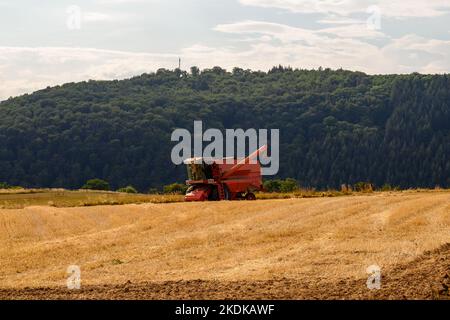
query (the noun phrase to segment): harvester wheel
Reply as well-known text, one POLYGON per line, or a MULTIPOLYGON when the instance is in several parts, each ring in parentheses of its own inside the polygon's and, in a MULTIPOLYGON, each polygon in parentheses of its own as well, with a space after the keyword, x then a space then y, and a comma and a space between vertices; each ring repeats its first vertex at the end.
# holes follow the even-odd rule
POLYGON ((256 200, 256 198, 255 194, 251 193, 247 193, 245 197, 246 200, 252 200, 250 201, 256 200))
POLYGON ((208 201, 218 201, 219 199, 217 187, 212 187, 208 198, 208 201))
POLYGON ((224 184, 223 189, 224 187, 224 195, 225 199, 223 200, 231 200, 231 194, 227 185, 224 184))

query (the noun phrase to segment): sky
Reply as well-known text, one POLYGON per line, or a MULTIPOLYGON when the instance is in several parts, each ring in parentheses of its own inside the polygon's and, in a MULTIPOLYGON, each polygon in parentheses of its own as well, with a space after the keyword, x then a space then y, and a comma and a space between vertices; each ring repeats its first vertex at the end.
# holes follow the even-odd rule
POLYGON ((147 0, 38 0, 0 0, 0 100, 55 85, 92 79, 99 80, 123 79, 164 68, 175 69, 181 57, 181 69, 188 70, 193 65, 203 68, 219 66, 230 70, 234 67, 266 71, 276 64, 305 69, 327 68, 355 70, 373 74, 410 73, 450 73, 450 0, 147 0))

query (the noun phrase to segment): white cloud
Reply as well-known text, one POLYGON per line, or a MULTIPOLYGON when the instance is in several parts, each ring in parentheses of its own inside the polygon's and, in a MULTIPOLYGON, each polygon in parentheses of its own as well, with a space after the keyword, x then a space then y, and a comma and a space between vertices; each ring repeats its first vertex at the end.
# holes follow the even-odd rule
POLYGON ((175 69, 178 63, 178 57, 182 56, 182 65, 185 70, 194 64, 204 69, 217 65, 229 69, 236 66, 258 70, 267 70, 274 65, 282 64, 300 68, 308 68, 329 67, 334 69, 341 68, 372 73, 407 73, 415 71, 425 73, 448 73, 450 69, 450 41, 430 39, 411 34, 395 39, 387 37, 383 38, 385 45, 378 46, 364 41, 368 39, 384 36, 376 31, 366 29, 364 25, 354 24, 316 30, 302 29, 281 24, 256 21, 243 21, 232 24, 218 25, 215 30, 245 38, 245 47, 237 40, 238 47, 213 47, 202 44, 197 44, 184 48, 179 52, 164 54, 139 53, 88 48, 56 47, 0 47, 0 100, 54 85, 92 79, 103 80, 122 79, 163 68, 175 69))
POLYGON ((316 30, 295 27, 269 22, 248 20, 240 22, 228 24, 222 24, 215 27, 214 30, 221 32, 237 34, 261 34, 275 38, 283 42, 302 41, 306 43, 313 44, 318 41, 324 40, 324 36, 330 35, 328 36, 343 38, 364 38, 368 39, 373 38, 380 38, 385 36, 382 32, 368 28, 366 24, 361 22, 316 30))
POLYGON ((263 34, 267 36, 273 37, 284 42, 299 41, 310 42, 318 39, 318 37, 313 30, 310 30, 301 28, 297 28, 281 24, 259 21, 254 21, 249 20, 235 23, 218 25, 213 29, 216 31, 235 34, 263 34))
POLYGON ((344 38, 363 38, 367 39, 374 38, 382 38, 387 36, 380 31, 373 29, 369 29, 365 23, 353 23, 353 24, 338 26, 337 27, 325 28, 316 31, 317 34, 328 34, 333 35, 337 37, 344 38))
POLYGON ((279 8, 295 12, 310 13, 336 14, 346 16, 355 13, 365 13, 368 7, 375 5, 379 7, 383 16, 400 18, 407 17, 432 17, 442 15, 450 11, 450 4, 448 0, 381 0, 239 0, 241 4, 251 6, 271 8, 279 8))
POLYGON ((295 12, 310 13, 330 13, 345 14, 351 11, 364 11, 367 6, 360 0, 290 0, 239 0, 242 5, 270 8, 279 8, 295 12))
POLYGON ((157 69, 161 67, 174 68, 177 64, 177 56, 169 54, 155 54, 139 53, 83 48, 55 47, 0 47, 0 84, 0 100, 25 93, 29 93, 39 89, 68 82, 74 82, 92 79, 100 80, 121 79, 137 75, 157 69))
POLYGON ((332 15, 331 16, 324 19, 320 19, 316 22, 323 24, 333 24, 337 25, 342 24, 361 24, 362 22, 361 20, 353 19, 340 16, 332 15))
POLYGON ((83 12, 82 17, 83 17, 83 21, 88 22, 95 22, 114 21, 119 20, 123 17, 119 15, 114 15, 96 12, 83 12))
MULTIPOLYGON (((246 59, 248 67, 259 69, 268 69, 274 64, 282 64, 305 68, 316 68, 320 66, 334 68, 341 68, 353 70, 358 70, 370 73, 406 73, 415 71, 426 73, 444 73, 450 71, 450 41, 428 39, 414 35, 409 35, 395 39, 390 38, 375 30, 368 29, 365 24, 353 24, 315 30, 296 28, 284 25, 257 21, 244 21, 236 23, 216 26, 215 31, 239 34, 258 34, 260 38, 269 36, 274 39, 281 41, 282 45, 269 41, 259 41, 255 37, 250 49, 236 53, 236 59, 230 51, 228 57, 223 57, 224 61, 242 60, 246 59), (364 40, 382 37, 387 44, 379 47, 364 40)), ((214 54, 221 56, 230 50, 222 50, 214 54)))
POLYGON ((96 0, 95 2, 99 3, 100 4, 122 4, 139 3, 152 2, 152 3, 160 1, 161 0, 96 0))
POLYGON ((384 47, 382 49, 383 55, 390 57, 391 60, 398 65, 399 70, 402 72, 412 72, 417 71, 425 73, 446 73, 450 72, 450 40, 444 40, 428 39, 415 35, 408 35, 393 41, 384 47))

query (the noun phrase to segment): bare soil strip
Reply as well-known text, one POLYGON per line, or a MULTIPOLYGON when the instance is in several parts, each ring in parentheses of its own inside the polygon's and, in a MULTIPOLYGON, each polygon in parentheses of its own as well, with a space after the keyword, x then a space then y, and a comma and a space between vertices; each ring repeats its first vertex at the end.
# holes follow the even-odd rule
POLYGON ((89 286, 84 287, 79 290, 69 290, 63 287, 51 288, 0 289, 0 299, 21 299, 56 300, 60 299, 69 300, 96 300, 100 299, 143 300, 170 300, 174 299, 197 300, 201 299, 234 300, 244 299, 255 300, 263 300, 280 299, 284 300, 319 299, 430 299, 450 299, 450 243, 432 252, 427 252, 410 263, 399 265, 386 273, 382 278, 381 290, 369 290, 366 286, 366 278, 355 281, 344 279, 337 282, 326 282, 314 284, 305 281, 293 279, 279 279, 260 281, 210 281, 200 280, 133 283, 129 281, 123 284, 115 285, 89 286))

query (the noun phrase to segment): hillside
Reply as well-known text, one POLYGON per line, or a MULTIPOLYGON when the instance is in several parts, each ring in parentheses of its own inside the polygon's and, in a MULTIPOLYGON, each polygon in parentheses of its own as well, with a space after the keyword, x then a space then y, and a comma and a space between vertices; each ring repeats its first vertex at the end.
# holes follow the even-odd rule
POLYGON ((0 209, 0 298, 160 298, 277 298, 286 299, 323 298, 328 299, 363 298, 433 298, 436 293, 447 297, 450 271, 450 191, 412 192, 375 193, 371 195, 328 198, 277 200, 244 202, 149 204, 68 208, 37 206, 20 209, 0 209), (378 265, 382 271, 382 290, 374 292, 366 288, 367 275, 366 270, 369 265, 378 265), (81 269, 82 290, 69 292, 66 288, 67 270, 68 265, 78 265, 81 269))
POLYGON ((342 184, 369 181, 379 186, 386 183, 402 187, 450 187, 450 83, 448 75, 383 75, 371 76, 358 72, 323 70, 294 70, 287 68, 275 68, 268 73, 248 71, 236 68, 231 72, 218 68, 200 71, 194 67, 191 72, 161 70, 123 81, 93 81, 67 84, 0 102, 0 181, 27 187, 52 187, 79 188, 88 178, 105 178, 116 189, 130 184, 142 191, 173 182, 185 180, 185 168, 173 166, 170 160, 170 134, 174 128, 192 128, 194 120, 203 120, 205 127, 220 128, 280 128, 280 177, 291 177, 297 179, 301 185, 319 188, 338 187, 342 184))

